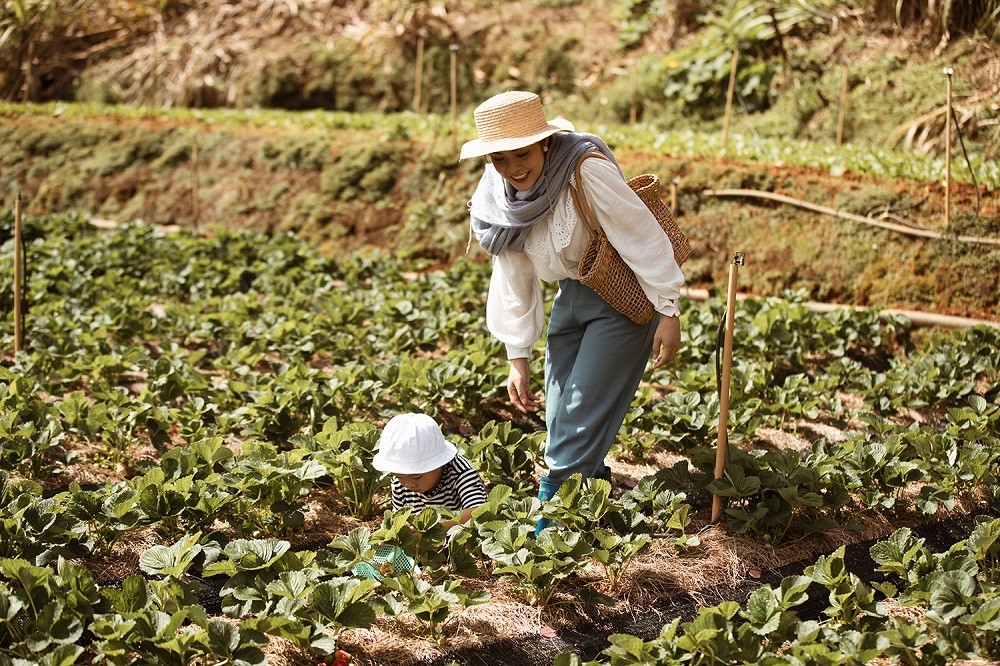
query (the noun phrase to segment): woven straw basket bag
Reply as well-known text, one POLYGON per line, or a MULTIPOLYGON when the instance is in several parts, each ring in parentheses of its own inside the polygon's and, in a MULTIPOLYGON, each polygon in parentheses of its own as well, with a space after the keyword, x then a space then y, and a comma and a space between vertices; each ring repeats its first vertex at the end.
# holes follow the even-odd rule
MULTIPOLYGON (((602 153, 591 151, 580 157, 575 169, 575 184, 571 189, 577 213, 587 226, 590 238, 579 264, 579 281, 591 288, 617 310, 638 324, 648 323, 656 311, 642 290, 635 275, 609 241, 590 205, 583 190, 580 171, 583 161, 591 156, 606 159, 602 153)), ((678 265, 682 265, 690 255, 690 242, 675 221, 670 210, 658 196, 658 178, 651 174, 642 174, 629 180, 628 185, 636 193, 651 212, 671 242, 678 265)))

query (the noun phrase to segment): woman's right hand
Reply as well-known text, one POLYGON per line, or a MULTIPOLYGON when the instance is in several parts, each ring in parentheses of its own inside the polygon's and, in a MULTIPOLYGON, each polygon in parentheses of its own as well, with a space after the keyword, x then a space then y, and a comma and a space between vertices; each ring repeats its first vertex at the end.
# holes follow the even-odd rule
POLYGON ((507 386, 508 393, 512 403, 518 410, 524 413, 534 411, 540 403, 538 397, 529 389, 530 369, 528 357, 511 359, 511 363, 507 386))

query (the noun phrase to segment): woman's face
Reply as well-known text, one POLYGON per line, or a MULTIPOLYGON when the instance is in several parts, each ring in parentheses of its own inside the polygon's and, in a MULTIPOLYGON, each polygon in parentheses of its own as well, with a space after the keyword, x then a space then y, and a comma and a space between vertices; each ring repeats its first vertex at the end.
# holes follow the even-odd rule
POLYGON ((527 191, 535 184, 541 174, 544 163, 544 155, 543 144, 547 145, 547 140, 513 151, 504 151, 490 154, 491 162, 498 173, 518 191, 527 191))

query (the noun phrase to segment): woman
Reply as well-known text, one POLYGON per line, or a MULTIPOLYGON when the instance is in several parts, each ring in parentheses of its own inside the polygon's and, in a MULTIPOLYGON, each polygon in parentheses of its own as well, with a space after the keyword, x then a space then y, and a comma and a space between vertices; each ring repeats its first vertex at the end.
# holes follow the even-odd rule
MULTIPOLYGON (((544 317, 539 280, 560 282, 548 324, 545 365, 546 435, 545 458, 549 473, 540 479, 539 498, 549 500, 570 475, 611 480, 611 470, 604 460, 630 406, 650 353, 656 369, 674 358, 681 342, 677 301, 684 279, 670 243, 652 214, 629 187, 609 147, 597 136, 575 133, 566 121, 548 122, 537 94, 514 91, 498 94, 477 107, 474 113, 478 137, 462 146, 461 159, 488 155, 485 171, 470 202, 472 231, 494 260, 487 306, 487 325, 492 334, 505 344, 510 365, 507 387, 512 404, 524 413, 537 409, 541 400, 530 390, 529 363, 531 349, 541 336, 544 317), (587 227, 577 218, 569 187, 580 155, 597 149, 608 159, 586 158, 581 169, 582 188, 610 242, 633 271, 657 313, 648 324, 637 325, 577 280, 579 260, 589 239, 587 227)), ((548 524, 540 520, 536 534, 548 524)))

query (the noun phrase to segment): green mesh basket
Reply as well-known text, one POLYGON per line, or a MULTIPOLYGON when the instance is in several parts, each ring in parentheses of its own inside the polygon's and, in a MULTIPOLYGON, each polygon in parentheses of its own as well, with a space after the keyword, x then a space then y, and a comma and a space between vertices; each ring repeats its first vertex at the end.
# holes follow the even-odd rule
POLYGON ((407 555, 403 549, 393 544, 382 544, 376 548, 375 554, 370 561, 358 563, 352 570, 354 574, 370 579, 381 580, 383 576, 390 576, 412 572, 414 565, 414 559, 407 555))

